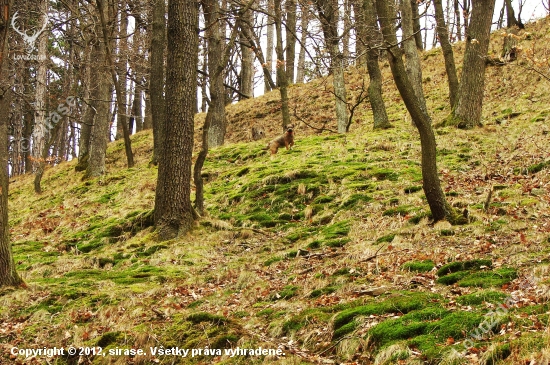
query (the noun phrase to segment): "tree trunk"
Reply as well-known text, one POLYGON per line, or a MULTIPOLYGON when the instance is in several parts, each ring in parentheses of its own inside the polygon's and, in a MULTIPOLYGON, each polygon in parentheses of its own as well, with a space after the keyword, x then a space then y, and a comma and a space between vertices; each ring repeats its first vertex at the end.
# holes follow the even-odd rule
POLYGON ((173 0, 169 0, 168 7, 168 43, 166 89, 166 120, 162 134, 163 154, 171 157, 159 160, 158 178, 156 190, 154 215, 156 227, 161 241, 171 239, 190 230, 193 224, 193 210, 190 197, 191 193, 191 172, 194 131, 194 115, 198 58, 198 15, 197 2, 173 0))
POLYGON ((81 123, 78 153, 78 162, 74 170, 78 172, 86 170, 88 166, 89 152, 91 133, 95 118, 97 102, 100 98, 99 91, 99 76, 97 64, 92 64, 91 60, 98 56, 97 50, 99 39, 92 35, 92 40, 88 42, 85 51, 85 63, 91 66, 85 69, 85 88, 84 92, 85 108, 81 123))
POLYGON ((222 64, 223 52, 223 45, 221 24, 218 21, 220 16, 220 10, 218 0, 204 0, 203 2, 205 9, 205 18, 206 22, 212 29, 208 41, 208 54, 210 85, 210 103, 208 111, 210 113, 212 108, 211 120, 210 127, 208 131, 208 146, 215 147, 223 145, 226 131, 225 102, 225 91, 223 83, 223 70, 225 65, 222 64))
POLYGON ((348 120, 347 99, 344 76, 344 70, 345 66, 343 56, 339 48, 338 23, 337 1, 333 0, 316 0, 317 7, 326 45, 330 55, 331 61, 330 69, 333 76, 333 85, 335 97, 337 124, 338 133, 346 133, 348 128, 348 120))
MULTIPOLYGON (((7 286, 25 286, 24 282, 18 274, 16 268, 9 239, 8 200, 8 185, 9 181, 8 170, 8 125, 9 115, 11 108, 9 104, 7 96, 11 91, 2 90, 0 94, 0 287, 7 286)), ((0 58, 0 68, 1 74, 0 80, 9 80, 9 74, 8 61, 4 55, 8 55, 7 36, 10 22, 9 21, 11 11, 10 6, 10 0, 0 0, 0 14, 2 18, 0 25, 0 58)))
POLYGON ((274 18, 276 34, 277 75, 277 81, 281 97, 282 125, 282 131, 290 124, 290 115, 288 103, 288 85, 285 64, 282 40, 282 23, 281 4, 281 0, 274 0, 275 9, 274 10, 275 17, 274 18))
POLYGON ((286 22, 285 31, 286 49, 286 73, 287 81, 290 85, 294 83, 295 70, 295 58, 296 40, 295 36, 296 32, 296 9, 297 7, 296 0, 285 0, 286 22))
MULTIPOLYGON (((30 148, 30 144, 34 122, 34 109, 29 105, 25 103, 24 120, 24 124, 22 136, 22 140, 26 142, 22 146, 23 152, 23 156, 25 167, 25 173, 32 173, 33 167, 30 148)), ((34 92, 31 85, 31 73, 30 68, 24 71, 24 84, 25 95, 29 95, 34 92)))
POLYGON ((356 51, 356 56, 355 61, 356 65, 360 67, 366 64, 367 60, 366 51, 367 53, 367 36, 366 34, 367 30, 367 26, 374 26, 374 24, 367 24, 365 19, 363 7, 364 7, 363 0, 351 0, 351 4, 353 9, 355 20, 354 29, 355 27, 356 39, 355 45, 356 51))
POLYGON ((349 63, 350 55, 350 45, 351 23, 351 11, 350 0, 344 0, 343 5, 344 10, 343 15, 343 23, 342 46, 342 52, 344 63, 346 67, 349 63))
POLYGON ((161 142, 164 138, 161 134, 164 129, 165 113, 164 82, 165 82, 164 67, 164 57, 166 41, 166 23, 165 19, 166 11, 166 5, 165 0, 155 0, 153 4, 153 14, 151 38, 151 56, 150 87, 151 111, 152 117, 154 146, 153 150, 152 163, 157 165, 162 153, 162 146, 161 142))
MULTIPOLYGON (((270 76, 270 77, 264 77, 264 94, 272 90, 272 87, 270 83, 270 78, 273 74, 273 59, 274 37, 274 31, 275 27, 274 22, 272 17, 268 15, 267 18, 267 34, 266 57, 264 69, 265 67, 270 76)), ((274 0, 267 0, 268 6, 268 13, 273 15, 274 9, 274 0)))
POLYGON ((302 5, 301 14, 301 21, 300 49, 298 59, 296 81, 296 83, 305 83, 305 73, 306 69, 305 62, 305 56, 306 54, 305 49, 307 41, 307 30, 309 23, 309 9, 306 5, 302 5))
POLYGON ((427 113, 426 103, 423 91, 422 82, 422 72, 420 60, 415 39, 413 23, 413 13, 411 4, 411 0, 401 0, 401 18, 403 37, 403 48, 405 55, 406 62, 405 65, 408 77, 413 87, 413 89, 422 109, 427 113))
POLYGON ((459 87, 457 103, 453 112, 454 120, 451 122, 461 128, 471 128, 481 125, 482 110, 484 91, 484 85, 486 61, 486 56, 488 52, 493 10, 494 10, 495 0, 475 0, 473 6, 472 17, 467 32, 466 48, 464 57, 462 74, 459 87))
POLYGON ((104 10, 103 0, 96 0, 97 7, 100 17, 100 21, 104 44, 105 50, 105 56, 110 70, 113 83, 115 88, 117 103, 117 107, 119 111, 117 117, 117 123, 121 123, 123 128, 123 134, 125 145, 125 150, 127 158, 127 164, 128 168, 134 167, 133 153, 131 147, 130 133, 128 129, 126 114, 120 111, 126 110, 126 102, 122 94, 122 80, 118 80, 110 46, 104 10))
MULTIPOLYGON (((254 54, 252 50, 246 45, 246 39, 243 39, 241 43, 241 53, 242 57, 241 68, 241 76, 240 78, 241 82, 240 89, 241 94, 248 96, 248 98, 253 98, 254 74, 254 54)), ((248 24, 253 24, 253 14, 252 10, 247 10, 243 16, 248 24)), ((239 100, 247 99, 239 94, 239 100)))
POLYGON ((144 94, 145 96, 145 112, 143 125, 143 129, 147 130, 148 129, 152 129, 153 127, 152 123, 151 108, 150 90, 145 90, 144 94))
POLYGON ((386 44, 392 45, 387 50, 388 57, 394 80, 412 119, 419 132, 421 141, 421 160, 423 183, 423 189, 430 207, 434 221, 444 220, 450 218, 452 210, 446 201, 445 196, 441 187, 436 162, 436 145, 435 136, 432 129, 430 117, 421 107, 419 102, 414 92, 413 86, 408 78, 402 58, 402 52, 397 45, 398 43, 394 30, 394 25, 395 13, 391 12, 387 2, 383 1, 376 1, 376 7, 384 38, 386 44))
POLYGON ((435 15, 437 26, 437 31, 439 40, 443 53, 448 82, 450 103, 451 109, 455 106, 459 85, 454 58, 454 54, 449 39, 449 35, 447 30, 447 26, 445 22, 442 3, 442 0, 434 0, 435 15))
MULTIPOLYGON (((118 33, 119 43, 117 48, 118 64, 117 71, 118 69, 118 80, 126 80, 126 75, 128 71, 128 50, 129 52, 127 33, 128 35, 128 28, 129 24, 128 15, 126 10, 127 0, 119 0, 121 10, 120 17, 120 25, 118 33)), ((123 110, 119 109, 119 114, 128 114, 127 106, 126 102, 127 98, 127 89, 125 84, 121 89, 121 95, 124 101, 125 108, 123 110)), ((116 129, 115 140, 118 140, 124 136, 123 127, 119 118, 118 120, 116 129)))
MULTIPOLYGON (((110 131, 110 105, 111 85, 108 65, 106 65, 106 45, 104 41, 99 40, 94 50, 95 55, 92 59, 97 60, 97 75, 98 79, 97 98, 94 104, 95 111, 94 120, 91 131, 90 141, 89 156, 85 174, 84 173, 83 179, 98 177, 105 173, 105 157, 110 131)), ((101 25, 96 22, 96 34, 101 34, 101 25)))
POLYGON ((136 126, 136 133, 143 130, 143 126, 142 103, 142 88, 140 84, 136 81, 135 88, 134 98, 132 106, 132 114, 134 118, 136 126))
POLYGON ((524 26, 521 22, 521 20, 516 18, 514 10, 512 4, 512 0, 505 0, 505 4, 507 17, 507 28, 512 28, 517 27, 521 29, 525 28, 524 27, 524 26))
POLYGON ((364 34, 366 44, 368 48, 366 57, 367 69, 369 74, 370 82, 368 89, 369 98, 373 112, 374 129, 385 129, 391 127, 386 110, 382 95, 382 75, 379 67, 378 58, 378 51, 376 47, 379 43, 380 37, 380 32, 376 25, 376 15, 372 0, 363 0, 362 9, 362 16, 366 23, 363 25, 365 29, 364 34))
MULTIPOLYGON (((45 166, 45 162, 42 157, 45 142, 48 137, 48 129, 46 125, 46 98, 47 76, 47 63, 46 58, 47 54, 48 32, 42 32, 39 37, 38 44, 38 55, 39 63, 36 78, 35 120, 35 124, 33 132, 33 146, 32 150, 33 162, 33 169, 35 174, 34 183, 34 189, 36 193, 41 193, 41 180, 45 166)), ((47 14, 47 10, 48 4, 47 0, 41 0, 40 9, 43 14, 47 14)))
POLYGON ((461 19, 460 12, 460 7, 459 0, 454 0, 454 12, 456 27, 456 40, 460 42, 462 39, 461 19))
MULTIPOLYGON (((416 0, 409 0, 410 2, 412 14, 412 22, 415 42, 417 49, 421 51, 424 50, 424 46, 426 42, 423 42, 420 21, 420 16, 419 12, 418 3, 416 0)), ((426 33, 427 35, 427 30, 426 33)))

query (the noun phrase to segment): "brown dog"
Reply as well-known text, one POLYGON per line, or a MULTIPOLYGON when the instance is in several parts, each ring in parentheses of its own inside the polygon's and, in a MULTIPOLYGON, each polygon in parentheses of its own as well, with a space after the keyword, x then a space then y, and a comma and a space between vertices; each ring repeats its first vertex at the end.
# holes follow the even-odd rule
POLYGON ((288 151, 294 144, 294 134, 292 125, 288 125, 286 130, 284 134, 274 139, 270 142, 268 144, 264 150, 270 150, 272 155, 276 154, 279 148, 284 146, 288 151))

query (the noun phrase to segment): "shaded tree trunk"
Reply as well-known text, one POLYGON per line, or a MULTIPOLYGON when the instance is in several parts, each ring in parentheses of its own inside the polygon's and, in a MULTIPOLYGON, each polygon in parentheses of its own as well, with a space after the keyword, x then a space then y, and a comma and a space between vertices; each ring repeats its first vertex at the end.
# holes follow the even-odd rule
MULTIPOLYGON (((118 45, 117 49, 118 63, 117 67, 119 80, 126 80, 126 75, 128 71, 128 53, 129 49, 127 36, 129 23, 127 11, 126 10, 127 0, 119 0, 121 10, 120 17, 120 26, 118 29, 118 45)), ((128 115, 128 108, 126 103, 127 97, 127 93, 126 84, 121 89, 121 95, 124 101, 125 109, 118 109, 118 115, 123 114, 128 115)), ((118 140, 124 136, 123 127, 119 118, 116 119, 118 120, 116 129, 115 140, 118 140)))
POLYGON ((427 199, 434 220, 437 221, 450 218, 452 210, 446 201, 440 182, 438 175, 436 160, 436 145, 435 136, 432 129, 430 117, 421 107, 407 74, 402 58, 402 52, 397 45, 397 39, 394 29, 393 19, 395 19, 395 13, 391 11, 386 1, 376 1, 376 7, 384 38, 386 44, 392 45, 387 50, 388 58, 395 83, 400 93, 412 119, 419 132, 421 141, 421 160, 423 183, 423 189, 427 199))
MULTIPOLYGON (((254 61, 254 53, 250 48, 246 46, 246 39, 243 39, 241 43, 241 53, 242 57, 241 78, 240 76, 241 83, 240 88, 240 92, 250 98, 253 97, 254 75, 254 69, 253 65, 254 61)), ((252 10, 247 10, 244 15, 245 21, 249 24, 253 24, 253 14, 252 10)), ((240 95, 239 95, 239 100, 247 99, 240 95)))
POLYGON ((412 14, 412 23, 415 42, 416 46, 418 50, 422 51, 426 42, 423 42, 420 21, 420 17, 418 3, 416 0, 409 0, 410 2, 412 14))
MULTIPOLYGON (((10 86, 1 85, 4 90, 0 94, 0 287, 7 286, 25 286, 24 282, 18 274, 16 268, 9 239, 8 202, 8 185, 9 181, 8 170, 8 124, 10 109, 8 98, 9 91, 5 90, 10 86)), ((7 54, 8 56, 7 38, 11 8, 10 10, 11 0, 0 0, 0 51, 0 80, 6 80, 9 78, 7 54)))
POLYGON ((151 42, 151 54, 150 63, 151 67, 150 76, 150 88, 151 110, 152 117, 154 146, 153 150, 152 163, 157 164, 162 155, 162 146, 161 142, 164 138, 161 134, 164 129, 165 113, 164 80, 165 82, 164 67, 164 58, 166 39, 166 22, 165 18, 166 12, 166 5, 165 0, 155 0, 153 4, 153 12, 151 42))
POLYGON ((443 9, 442 0, 434 0, 435 15, 437 26, 437 31, 439 40, 443 53, 448 82, 450 103, 452 109, 456 103, 459 84, 454 58, 454 54, 449 39, 449 35, 447 30, 447 26, 445 22, 443 9))
POLYGON ((194 115, 198 58, 198 7, 196 2, 189 1, 169 0, 168 5, 168 43, 166 85, 166 120, 163 126, 162 136, 163 154, 171 156, 159 160, 158 178, 156 190, 154 215, 156 227, 161 241, 171 239, 190 230, 193 224, 193 209, 191 203, 191 172, 194 129, 194 115))
POLYGON ((366 21, 364 35, 366 44, 368 48, 366 58, 367 68, 370 80, 368 90, 369 98, 373 112, 374 129, 383 129, 391 127, 386 110, 382 95, 382 75, 379 67, 378 58, 378 51, 376 47, 380 39, 380 33, 377 27, 375 10, 373 4, 373 0, 363 0, 362 9, 362 18, 366 21))
MULTIPOLYGON (((78 162, 74 170, 78 172, 87 170, 88 165, 90 141, 91 139, 91 133, 95 118, 97 102, 100 98, 99 91, 99 76, 97 64, 93 64, 85 70, 85 83, 86 87, 84 92, 85 108, 81 123, 78 153, 78 162)), ((99 40, 95 37, 88 42, 85 52, 85 60, 90 65, 92 57, 98 57, 97 50, 99 40)))
POLYGON ((286 52, 286 73, 287 81, 290 85, 294 83, 295 70, 295 58, 296 40, 295 36, 296 32, 296 11, 297 5, 295 0, 285 0, 286 24, 285 28, 286 52))
POLYGON ((481 125, 482 109, 484 92, 484 88, 486 61, 486 57, 488 53, 491 26, 495 0, 475 0, 473 4, 472 18, 467 31, 466 49, 463 64, 462 74, 459 87, 457 103, 453 112, 454 120, 451 122, 462 128, 470 128, 481 125))

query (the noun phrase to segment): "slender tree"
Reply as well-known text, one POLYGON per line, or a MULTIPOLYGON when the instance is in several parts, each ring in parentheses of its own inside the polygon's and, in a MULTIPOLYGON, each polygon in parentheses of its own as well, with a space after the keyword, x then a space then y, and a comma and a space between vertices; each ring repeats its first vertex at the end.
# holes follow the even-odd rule
MULTIPOLYGON (((5 286, 23 286, 24 282, 18 274, 16 268, 9 239, 8 204, 8 124, 10 108, 8 95, 10 95, 9 86, 4 86, 0 92, 0 194, 0 287, 5 286)), ((7 38, 8 30, 10 22, 11 4, 11 0, 0 0, 0 50, 3 50, 0 54, 0 79, 3 81, 9 79, 8 68, 8 61, 5 56, 8 55, 7 38)))
POLYGON ((452 109, 456 103, 459 84, 454 58, 454 55, 450 41, 447 26, 444 17, 442 2, 442 0, 434 0, 435 15, 437 27, 436 29, 443 53, 446 72, 447 74, 449 91, 450 105, 452 109))
POLYGON ((282 31, 282 19, 281 0, 274 0, 274 17, 276 37, 276 50, 277 60, 276 65, 277 77, 277 81, 281 97, 282 125, 283 131, 290 122, 290 115, 288 101, 288 85, 283 46, 282 31))
POLYGON ((298 59, 296 81, 296 83, 301 83, 305 82, 305 74, 306 68, 305 64, 306 48, 309 21, 310 13, 309 6, 306 4, 301 4, 301 12, 300 25, 301 29, 300 42, 300 49, 298 59))
POLYGON ((434 220, 437 221, 447 219, 452 220, 452 208, 448 205, 439 180, 436 159, 436 142, 434 133, 432 129, 430 117, 422 108, 407 74, 402 58, 402 50, 398 47, 398 43, 393 20, 396 16, 386 1, 376 1, 376 8, 384 39, 386 45, 388 45, 387 52, 390 67, 397 87, 413 121, 420 134, 421 146, 421 160, 423 183, 423 189, 427 199, 434 220))
POLYGON ((168 0, 168 40, 166 86, 166 106, 165 113, 166 119, 161 133, 163 148, 163 155, 171 157, 159 159, 158 176, 155 199, 155 207, 154 216, 160 240, 168 240, 188 231, 192 228, 194 217, 191 202, 191 172, 194 129, 194 116, 198 59, 198 3, 193 1, 168 0))
POLYGON ((265 62, 263 63, 263 67, 266 71, 265 72, 269 73, 270 77, 264 77, 264 94, 272 90, 272 85, 271 87, 270 81, 273 70, 273 60, 274 38, 274 33, 275 27, 273 19, 269 14, 273 14, 274 10, 274 0, 267 0, 268 15, 266 17, 267 21, 266 46, 266 53, 265 62))
POLYGON ((340 39, 338 33, 338 20, 339 22, 338 2, 334 0, 316 0, 315 3, 316 4, 323 32, 326 46, 330 55, 330 70, 332 74, 336 108, 337 125, 339 133, 346 133, 348 126, 348 118, 347 99, 344 76, 344 59, 339 47, 340 39))
POLYGON ((296 0, 286 0, 285 2, 286 22, 285 26, 286 54, 286 72, 287 80, 289 84, 293 84, 295 75, 295 58, 296 40, 295 36, 296 32, 296 13, 297 5, 296 0))
POLYGON ((358 25, 365 29, 362 33, 365 38, 359 41, 364 42, 367 47, 366 63, 370 81, 368 89, 369 98, 373 112, 373 119, 374 129, 383 129, 391 127, 386 110, 382 95, 382 76, 379 65, 379 54, 378 47, 381 35, 376 22, 376 15, 374 7, 373 0, 363 0, 362 7, 357 8, 360 16, 365 23, 358 25))

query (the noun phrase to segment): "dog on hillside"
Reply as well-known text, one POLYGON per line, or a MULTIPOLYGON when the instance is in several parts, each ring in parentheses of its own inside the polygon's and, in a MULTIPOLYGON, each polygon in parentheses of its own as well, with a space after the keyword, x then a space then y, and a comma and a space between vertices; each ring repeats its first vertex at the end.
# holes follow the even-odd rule
POLYGON ((284 146, 289 151, 294 144, 294 128, 292 125, 288 125, 284 134, 274 139, 270 142, 268 144, 264 150, 270 150, 271 154, 272 155, 276 154, 279 148, 284 146))

